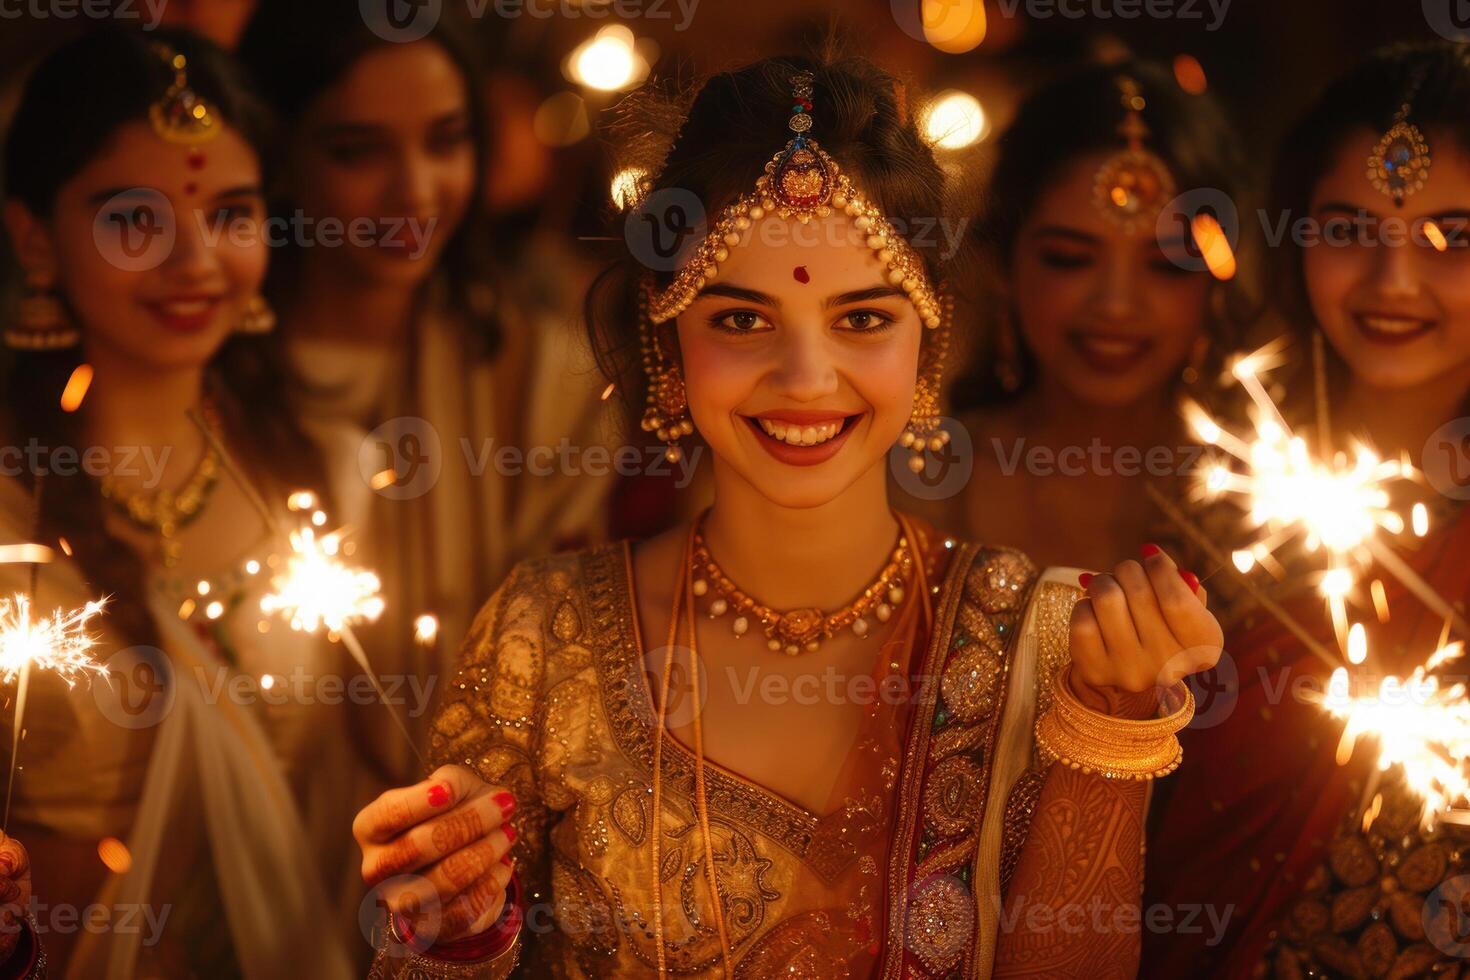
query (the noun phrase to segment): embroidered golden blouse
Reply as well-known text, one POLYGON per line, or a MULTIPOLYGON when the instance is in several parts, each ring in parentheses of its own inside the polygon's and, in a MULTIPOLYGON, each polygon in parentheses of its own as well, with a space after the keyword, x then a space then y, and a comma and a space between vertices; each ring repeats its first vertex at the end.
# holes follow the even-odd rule
MULTIPOLYGON (((1031 740, 1038 698, 1065 659, 1067 619, 1078 591, 1067 569, 1042 577, 1020 552, 943 542, 926 530, 944 573, 928 596, 934 624, 910 669, 937 682, 915 685, 908 725, 894 744, 902 754, 894 778, 883 867, 842 845, 840 828, 713 764, 705 764, 707 805, 724 922, 737 978, 851 975, 833 958, 834 938, 850 931, 845 909, 816 907, 809 898, 843 874, 871 875, 878 931, 863 975, 928 978, 989 975, 1003 872, 1015 865, 1044 766, 1031 740)), ((522 563, 483 609, 463 647, 459 674, 432 728, 434 763, 461 763, 515 794, 516 860, 526 921, 519 941, 521 968, 527 977, 650 977, 657 967, 649 854, 655 714, 637 634, 626 545, 609 546, 522 563)), ((726 975, 698 834, 693 752, 666 736, 661 816, 665 957, 671 977, 717 977, 726 975)), ((422 955, 396 965, 380 954, 375 976, 501 976, 510 964, 450 965, 422 955)))

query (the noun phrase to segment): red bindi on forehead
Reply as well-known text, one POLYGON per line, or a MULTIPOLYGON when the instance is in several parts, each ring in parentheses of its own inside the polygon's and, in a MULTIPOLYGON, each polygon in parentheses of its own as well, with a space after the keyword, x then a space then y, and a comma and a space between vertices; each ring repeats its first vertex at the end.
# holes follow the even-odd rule
MULTIPOLYGON (((189 150, 187 157, 187 165, 190 170, 196 172, 202 171, 207 163, 207 157, 203 150, 196 147, 189 150)), ((199 184, 191 179, 185 185, 184 189, 186 194, 193 196, 199 191, 199 184)))
POLYGON ((793 271, 793 277, 798 283, 806 284, 810 282, 810 275, 805 266, 796 266, 793 271))

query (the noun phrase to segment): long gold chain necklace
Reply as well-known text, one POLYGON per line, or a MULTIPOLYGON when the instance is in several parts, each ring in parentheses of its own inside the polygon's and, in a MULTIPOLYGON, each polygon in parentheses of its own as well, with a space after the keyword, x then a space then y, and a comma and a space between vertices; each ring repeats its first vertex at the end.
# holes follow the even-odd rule
MULTIPOLYGON (((658 977, 668 976, 667 952, 664 926, 662 828, 664 804, 663 761, 675 655, 681 630, 687 635, 688 694, 691 699, 695 770, 693 804, 699 829, 710 898, 726 978, 733 976, 733 960, 714 857, 705 774, 701 689, 701 663, 694 609, 696 597, 709 593, 709 580, 695 577, 702 572, 721 582, 729 582, 710 558, 702 537, 703 517, 699 518, 686 539, 673 593, 668 636, 655 706, 656 715, 653 745, 651 858, 649 872, 654 909, 653 929, 658 977)), ((914 563, 911 545, 914 535, 908 520, 899 516, 901 533, 889 564, 856 602, 830 615, 807 609, 822 618, 822 628, 840 622, 831 632, 857 622, 870 607, 882 622, 892 615, 892 605, 903 601, 903 585, 913 573, 927 630, 931 628, 929 607, 923 604, 928 575, 923 567, 914 563)), ((753 606, 743 606, 746 615, 756 615, 764 625, 773 616, 776 624, 767 628, 775 633, 784 615, 745 598, 753 606), (756 607, 767 612, 767 619, 754 611, 756 607)), ((730 583, 727 594, 714 602, 724 601, 724 615, 738 590, 730 583)), ((633 575, 630 561, 626 573, 633 575)), ((866 636, 866 628, 856 632, 866 636)))
MULTIPOLYGON (((654 937, 658 975, 662 980, 668 972, 664 925, 663 882, 661 849, 663 805, 663 745, 666 734, 675 652, 681 627, 687 631, 688 668, 692 692, 700 690, 700 660, 694 610, 692 562, 696 532, 692 530, 686 539, 673 593, 669 630, 657 702, 653 754, 652 817, 650 878, 654 899, 654 937)), ((733 960, 715 863, 705 778, 705 758, 703 742, 702 702, 695 697, 692 717, 695 757, 694 807, 698 824, 714 919, 726 978, 733 977, 733 960)))
POLYGON ((893 615, 893 607, 904 601, 906 584, 912 574, 913 560, 910 540, 901 532, 888 561, 873 582, 848 605, 829 613, 817 608, 809 607, 780 611, 761 603, 741 590, 723 571, 711 555, 703 535, 702 518, 693 531, 693 594, 698 597, 714 596, 706 607, 710 616, 715 619, 732 613, 731 630, 738 637, 746 635, 754 621, 766 635, 768 648, 792 656, 820 649, 820 644, 848 627, 861 638, 871 631, 870 615, 880 623, 886 623, 893 615))
MULTIPOLYGON (((173 567, 179 562, 182 548, 175 535, 199 516, 217 484, 222 461, 210 441, 206 440, 204 454, 184 484, 176 490, 166 489, 129 491, 122 488, 111 472, 101 478, 100 485, 102 496, 135 525, 160 537, 164 567, 173 567)), ((204 402, 202 413, 211 429, 218 433, 220 427, 217 414, 210 403, 204 402)))

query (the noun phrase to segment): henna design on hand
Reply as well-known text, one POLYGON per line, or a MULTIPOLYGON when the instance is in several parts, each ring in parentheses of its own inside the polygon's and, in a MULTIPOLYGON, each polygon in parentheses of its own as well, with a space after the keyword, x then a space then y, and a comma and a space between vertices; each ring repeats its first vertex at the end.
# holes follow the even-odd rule
POLYGON ((444 914, 441 937, 461 937, 471 932, 477 921, 493 910, 503 899, 505 888, 499 877, 500 872, 492 870, 449 905, 444 914))
POLYGON ((443 854, 451 853, 483 836, 486 832, 483 817, 479 809, 472 806, 466 806, 447 815, 435 822, 431 836, 431 843, 437 852, 443 854))
POLYGON ((369 885, 375 885, 387 879, 414 869, 424 862, 424 855, 410 833, 406 834, 383 848, 365 878, 369 885))
POLYGON ((1138 782, 1108 780, 1053 765, 1034 813, 1028 837, 1002 906, 1002 929, 994 977, 1046 977, 1133 978, 1140 957, 1141 850, 1144 785, 1138 782))

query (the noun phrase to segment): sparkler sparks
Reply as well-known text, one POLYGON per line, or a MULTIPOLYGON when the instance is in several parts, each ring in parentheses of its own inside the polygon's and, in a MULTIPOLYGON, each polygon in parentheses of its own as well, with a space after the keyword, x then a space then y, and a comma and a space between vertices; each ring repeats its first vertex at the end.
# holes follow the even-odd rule
POLYGON ((431 646, 436 642, 439 630, 439 619, 432 614, 422 614, 415 619, 414 626, 415 638, 418 643, 424 646, 431 646))
POLYGON ((341 533, 333 532, 319 536, 312 527, 304 527, 289 534, 292 554, 287 558, 285 571, 272 579, 272 591, 261 598, 261 608, 266 613, 283 615, 294 629, 306 632, 316 632, 323 627, 339 634, 355 623, 377 620, 386 606, 380 594, 381 582, 376 574, 347 565, 340 560, 341 533))
MULTIPOLYGON (((1254 403, 1254 439, 1241 436, 1224 429, 1197 404, 1186 403, 1185 414, 1194 432, 1204 442, 1223 451, 1240 465, 1221 462, 1206 471, 1202 487, 1207 498, 1231 493, 1245 497, 1248 523, 1259 532, 1256 541, 1232 554, 1233 563, 1243 574, 1258 564, 1279 569, 1275 554, 1287 543, 1300 538, 1307 552, 1323 554, 1326 564, 1318 584, 1328 603, 1339 644, 1346 646, 1351 627, 1347 619, 1346 600, 1356 590, 1358 574, 1383 552, 1376 538, 1381 530, 1400 535, 1407 523, 1393 507, 1388 489, 1395 481, 1415 479, 1415 469, 1405 460, 1385 460, 1364 446, 1356 446, 1350 461, 1345 453, 1326 461, 1313 454, 1305 440, 1292 431, 1261 381, 1260 374, 1279 364, 1283 341, 1276 341, 1238 360, 1231 371, 1254 403)), ((1415 512, 1415 532, 1427 532, 1427 514, 1415 512)))
POLYGON ((1463 682, 1444 687, 1433 673, 1441 666, 1464 655, 1463 641, 1443 645, 1405 680, 1392 675, 1383 678, 1374 694, 1355 693, 1345 667, 1335 669, 1322 701, 1322 707, 1345 722, 1337 753, 1338 764, 1347 764, 1359 738, 1370 737, 1378 742, 1378 767, 1381 772, 1399 765, 1407 787, 1423 800, 1421 823, 1427 830, 1446 809, 1470 804, 1470 705, 1463 682))
POLYGON ((291 552, 286 558, 284 571, 272 577, 271 591, 261 598, 262 612, 284 616, 294 630, 314 633, 325 627, 333 639, 339 638, 372 684, 378 696, 414 754, 423 763, 422 753, 403 719, 393 709, 389 699, 352 627, 359 622, 378 620, 385 608, 380 579, 375 573, 346 564, 338 556, 343 550, 343 530, 318 535, 317 529, 329 520, 310 492, 298 491, 287 499, 288 510, 309 513, 309 523, 289 533, 291 552))
POLYGON ((34 618, 29 597, 22 593, 0 600, 0 683, 9 684, 16 682, 27 668, 51 671, 71 685, 84 674, 105 674, 106 669, 91 653, 96 641, 88 629, 91 620, 103 611, 105 600, 90 601, 80 609, 68 611, 57 610, 47 617, 34 618))
MULTIPOLYGON (((1284 546, 1299 539, 1307 552, 1320 554, 1325 564, 1316 582, 1327 603, 1340 648, 1351 665, 1362 665, 1368 658, 1368 634, 1363 622, 1348 622, 1347 603, 1350 598, 1375 611, 1381 623, 1391 619, 1383 581, 1373 579, 1366 598, 1358 595, 1359 575, 1377 563, 1447 621, 1437 649, 1407 677, 1384 675, 1372 693, 1353 689, 1364 682, 1343 666, 1335 667, 1320 707, 1345 723, 1336 758, 1345 766, 1361 738, 1375 741, 1379 771, 1400 767, 1406 787, 1422 801, 1421 823, 1427 828, 1453 808, 1470 808, 1470 704, 1464 683, 1444 683, 1434 672, 1464 654, 1464 641, 1447 642, 1452 625, 1464 633, 1466 620, 1427 584, 1382 538, 1381 531, 1400 536, 1410 525, 1394 507, 1389 492, 1394 482, 1415 480, 1416 472, 1408 460, 1384 460, 1365 446, 1355 446, 1351 455, 1331 452, 1324 388, 1318 378, 1319 456, 1292 431, 1262 382, 1261 374, 1280 364, 1284 341, 1277 341, 1237 360, 1231 372, 1253 401, 1254 439, 1227 431, 1196 404, 1185 405, 1186 416, 1198 438, 1233 458, 1211 468, 1203 480, 1204 495, 1240 494, 1255 540, 1229 556, 1243 581, 1258 564, 1279 575, 1282 567, 1275 554, 1284 546)), ((1428 533, 1428 509, 1418 503, 1412 510, 1412 533, 1421 538, 1428 533)), ((1364 816, 1365 827, 1375 814, 1371 808, 1364 816)))
MULTIPOLYGON (((271 591, 261 598, 262 612, 282 614, 296 631, 315 632, 324 626, 339 638, 372 684, 376 694, 421 765, 426 761, 405 721, 395 711, 352 627, 354 623, 379 619, 385 607, 377 574, 347 565, 337 557, 343 549, 343 531, 333 531, 318 537, 315 529, 326 525, 327 515, 319 509, 316 495, 303 489, 287 496, 287 509, 294 513, 310 511, 309 523, 288 534, 292 554, 286 558, 286 571, 271 578, 271 591)), ((275 533, 282 525, 202 413, 192 411, 190 418, 220 457, 229 474, 275 533)), ((257 562, 249 571, 253 575, 260 569, 257 562)))

